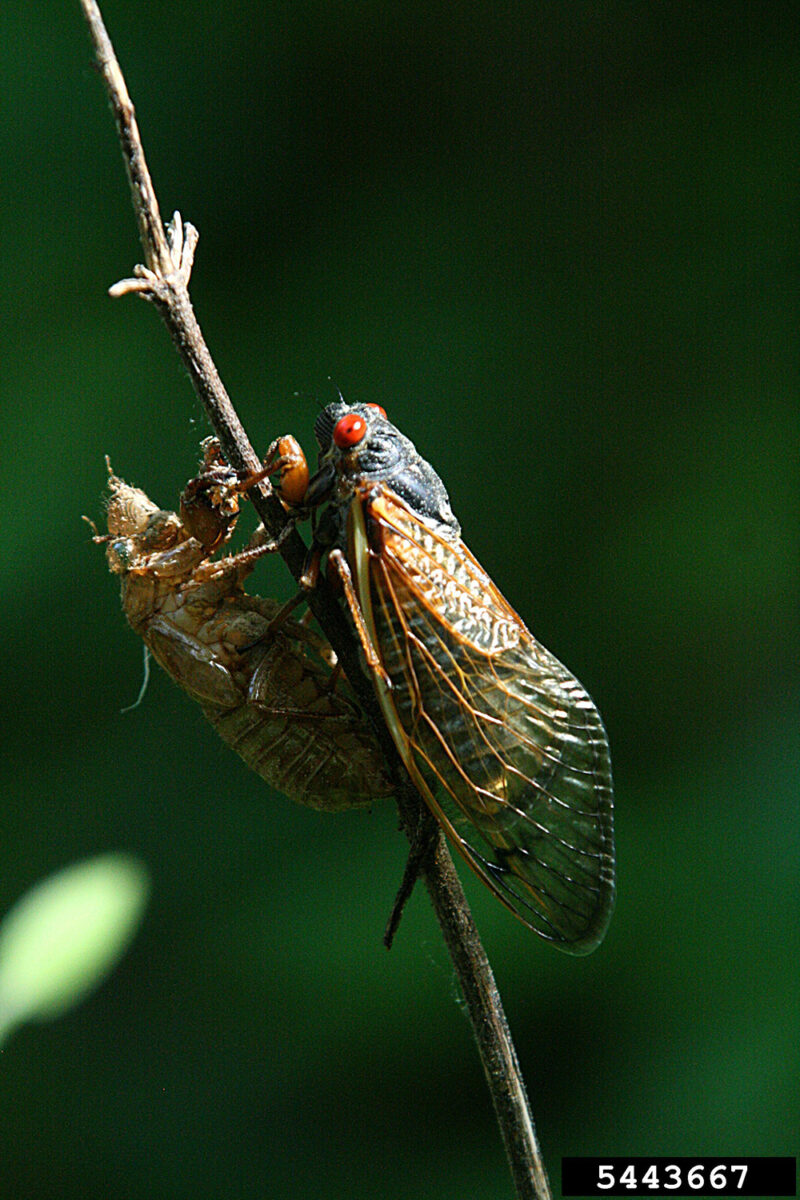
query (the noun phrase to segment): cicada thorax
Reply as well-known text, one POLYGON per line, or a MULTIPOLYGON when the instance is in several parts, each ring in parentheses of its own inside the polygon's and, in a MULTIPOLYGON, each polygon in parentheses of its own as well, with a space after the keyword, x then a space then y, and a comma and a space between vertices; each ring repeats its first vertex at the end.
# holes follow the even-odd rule
POLYGON ((335 405, 317 423, 332 448, 323 447, 324 471, 335 469, 334 504, 339 513, 340 534, 368 634, 381 663, 373 673, 376 691, 391 735, 417 787, 462 855, 504 903, 541 935, 570 952, 587 953, 603 938, 613 904, 614 888, 611 772, 607 740, 598 712, 583 687, 532 635, 464 544, 440 479, 393 426, 364 406, 335 405))
MULTIPOLYGON (((280 602, 246 594, 243 584, 254 564, 247 554, 214 561, 210 554, 227 539, 232 522, 219 494, 206 490, 209 511, 187 522, 185 502, 181 515, 158 508, 142 493, 112 475, 110 482, 108 559, 111 569, 121 576, 123 608, 133 628, 138 632, 159 664, 200 706, 223 738, 269 784, 301 803, 332 811, 366 805, 392 791, 374 735, 343 678, 332 685, 330 648, 311 629, 281 614, 280 602), (189 529, 202 529, 206 547, 189 529), (214 529, 214 505, 219 509, 219 527, 214 529)), ((199 492, 190 485, 183 497, 196 507, 199 492)))

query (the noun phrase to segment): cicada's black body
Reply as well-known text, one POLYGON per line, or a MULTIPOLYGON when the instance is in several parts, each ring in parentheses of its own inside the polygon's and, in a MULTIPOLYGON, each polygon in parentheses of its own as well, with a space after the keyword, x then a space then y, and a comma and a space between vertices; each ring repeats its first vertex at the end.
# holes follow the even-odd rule
POLYGON ((306 503, 312 507, 331 501, 320 526, 346 557, 369 640, 379 661, 372 673, 384 716, 410 776, 459 852, 490 888, 520 918, 542 936, 571 953, 587 953, 601 942, 614 902, 613 798, 609 749, 601 717, 581 684, 534 638, 465 545, 441 479, 377 406, 338 403, 322 411, 314 428, 320 447, 320 469, 309 484, 306 503))

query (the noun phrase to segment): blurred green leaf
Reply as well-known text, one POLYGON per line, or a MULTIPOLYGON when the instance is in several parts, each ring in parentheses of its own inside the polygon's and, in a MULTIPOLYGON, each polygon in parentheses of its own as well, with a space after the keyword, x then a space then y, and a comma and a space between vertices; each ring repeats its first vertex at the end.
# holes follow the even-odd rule
POLYGON ((124 953, 140 921, 149 894, 149 880, 144 866, 124 854, 106 854, 64 869, 36 885, 21 898, 0 924, 0 1043, 23 1021, 55 1018, 74 1005, 103 980, 124 953))

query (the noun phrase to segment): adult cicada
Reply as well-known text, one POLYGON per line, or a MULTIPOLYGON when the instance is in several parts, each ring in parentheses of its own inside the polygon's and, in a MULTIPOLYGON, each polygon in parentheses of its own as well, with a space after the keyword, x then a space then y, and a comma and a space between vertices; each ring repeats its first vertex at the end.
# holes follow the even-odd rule
MULTIPOLYGON (((579 954, 594 950, 605 933, 614 902, 613 796, 609 750, 603 723, 589 695, 568 670, 537 642, 465 545, 441 479, 376 405, 348 405, 342 400, 323 409, 314 428, 320 451, 319 468, 297 506, 298 516, 320 510, 306 581, 311 585, 322 553, 328 549, 330 565, 339 575, 387 726, 409 775, 457 850, 498 898, 532 929, 564 950, 579 954)), ((290 479, 305 464, 288 454, 273 454, 272 467, 290 479)))
POLYGON ((180 512, 159 509, 143 491, 110 474, 107 510, 108 534, 97 539, 106 542, 109 568, 121 578, 122 603, 127 619, 159 664, 199 705, 225 741, 267 782, 298 802, 333 811, 367 804, 393 791, 372 731, 345 680, 332 677, 333 654, 325 641, 306 626, 287 617, 279 602, 247 594, 242 585, 264 547, 257 544, 239 554, 217 560, 214 556, 227 542, 237 519, 242 485, 220 454, 217 442, 207 439, 202 470, 182 493, 180 512))

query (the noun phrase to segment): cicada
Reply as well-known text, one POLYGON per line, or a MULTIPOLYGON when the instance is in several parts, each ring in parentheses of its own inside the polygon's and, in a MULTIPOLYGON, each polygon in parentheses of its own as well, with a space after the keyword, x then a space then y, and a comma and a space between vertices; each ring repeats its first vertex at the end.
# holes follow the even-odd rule
MULTIPOLYGON (((596 707, 578 680, 534 638, 464 543, 440 477, 376 405, 338 401, 322 410, 314 426, 321 459, 296 512, 318 512, 309 585, 324 550, 341 581, 387 726, 410 777, 457 851, 490 889, 525 924, 562 949, 579 955, 592 951, 604 937, 614 902, 613 798, 608 740, 596 707)), ((291 477, 295 463, 286 454, 274 456, 273 466, 291 477)))
POLYGON ((198 703, 223 739, 268 783, 298 802, 332 811, 367 805, 393 791, 372 730, 344 679, 332 676, 333 654, 325 641, 304 625, 283 615, 280 602, 247 594, 242 586, 263 548, 258 543, 236 556, 213 558, 230 537, 238 515, 242 485, 224 460, 214 439, 206 439, 203 468, 182 493, 180 512, 159 509, 144 492, 109 473, 108 534, 97 539, 106 542, 110 570, 121 577, 122 605, 129 622, 162 668, 198 703))

